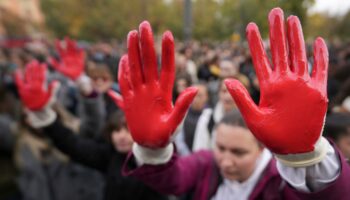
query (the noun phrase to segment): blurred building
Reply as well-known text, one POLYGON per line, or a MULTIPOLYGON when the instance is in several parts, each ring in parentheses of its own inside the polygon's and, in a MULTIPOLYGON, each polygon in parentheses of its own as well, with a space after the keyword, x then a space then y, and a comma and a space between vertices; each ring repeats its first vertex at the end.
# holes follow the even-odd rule
POLYGON ((40 0, 0 0, 0 36, 2 37, 6 36, 11 37, 15 37, 32 36, 36 34, 41 31, 43 27, 45 22, 43 13, 41 11, 40 4, 40 0))

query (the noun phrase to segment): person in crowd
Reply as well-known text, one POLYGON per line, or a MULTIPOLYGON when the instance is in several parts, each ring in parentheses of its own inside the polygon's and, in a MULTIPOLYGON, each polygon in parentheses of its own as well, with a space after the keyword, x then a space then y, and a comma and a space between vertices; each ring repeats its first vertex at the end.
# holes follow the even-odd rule
POLYGON ((332 113, 327 116, 324 129, 324 133, 325 135, 333 140, 339 149, 344 155, 347 161, 349 162, 350 156, 350 114, 348 113, 332 113))
POLYGON ((7 88, 3 84, 0 87, 0 164, 1 162, 0 169, 3 173, 0 177, 0 199, 15 199, 19 198, 19 193, 18 188, 15 182, 15 178, 17 177, 17 172, 13 162, 15 142, 16 142, 16 137, 15 133, 17 128, 15 118, 13 115, 13 111, 15 110, 16 100, 13 94, 9 92, 7 88))
POLYGON ((198 88, 198 92, 191 105, 186 116, 182 125, 180 131, 177 135, 175 141, 180 155, 187 155, 194 151, 198 150, 204 147, 211 148, 211 133, 213 129, 214 125, 214 121, 212 115, 212 109, 207 107, 208 99, 208 90, 206 84, 202 83, 193 85, 198 88), (205 142, 207 144, 201 144, 205 142))
MULTIPOLYGON (((16 142, 16 163, 20 171, 18 182, 23 199, 43 199, 43 200, 72 198, 77 199, 102 199, 102 190, 104 186, 104 181, 102 175, 96 171, 78 164, 69 160, 69 158, 53 146, 46 134, 39 130, 34 129, 30 124, 35 124, 34 126, 42 125, 40 118, 36 118, 33 114, 25 111, 18 132, 18 138, 16 142)), ((89 97, 92 90, 88 80, 84 86, 80 86, 81 102, 84 117, 79 120, 72 116, 61 106, 57 105, 55 109, 63 123, 67 125, 72 134, 77 134, 81 137, 93 137, 91 130, 98 130, 100 126, 99 119, 101 115, 98 109, 94 109, 99 100, 89 97)), ((20 88, 29 85, 36 85, 45 79, 46 65, 33 60, 26 66, 23 78, 21 71, 16 72, 15 77, 16 83, 20 97, 27 95, 31 95, 30 99, 40 99, 40 94, 35 90, 28 93, 24 92, 20 88)), ((55 98, 46 96, 46 100, 49 101, 47 106, 54 107, 52 104, 55 98)), ((35 100, 31 100, 31 106, 36 107, 35 100)), ((46 120, 52 120, 49 116, 46 120)), ((54 89, 50 87, 52 93, 54 89)), ((80 65, 74 65, 76 68, 80 65)))
MULTIPOLYGON (((141 182, 131 177, 123 177, 121 171, 122 166, 129 150, 130 152, 133 141, 127 127, 122 113, 111 115, 105 129, 109 142, 102 142, 87 138, 76 136, 71 130, 64 126, 57 114, 53 109, 51 105, 58 87, 58 82, 51 82, 46 88, 46 67, 34 61, 27 66, 24 74, 25 80, 19 71, 16 75, 16 81, 21 100, 25 106, 27 117, 26 121, 31 128, 50 138, 56 147, 74 161, 101 172, 105 175, 106 185, 104 188, 104 199, 167 199, 167 197, 156 192, 141 182)), ((68 76, 75 81, 77 85, 81 87, 81 93, 90 97, 95 96, 88 79, 83 75, 83 62, 81 52, 76 46, 73 41, 69 41, 66 49, 59 47, 62 54, 77 54, 69 59, 54 64, 55 69, 68 76)), ((130 167, 135 167, 137 163, 131 163, 130 167)), ((130 33, 131 38, 136 36, 130 33)), ((99 185, 89 187, 98 187, 99 185)))
POLYGON ((175 80, 175 84, 173 90, 172 88, 173 94, 173 102, 176 102, 176 100, 181 92, 185 90, 188 87, 192 85, 192 83, 190 75, 186 73, 178 73, 180 74, 176 74, 175 80))
POLYGON ((188 192, 193 192, 193 199, 347 199, 350 194, 349 186, 350 170, 343 157, 335 147, 321 135, 327 108, 327 86, 328 53, 326 44, 322 38, 317 38, 314 45, 314 63, 312 73, 308 73, 305 47, 300 22, 296 16, 289 17, 287 21, 287 33, 285 33, 283 11, 279 8, 274 8, 269 15, 270 39, 273 67, 270 66, 257 26, 251 22, 247 27, 247 37, 255 69, 260 85, 261 96, 259 105, 255 104, 242 84, 234 79, 226 79, 225 84, 239 109, 249 130, 237 124, 231 125, 233 119, 223 120, 216 128, 215 151, 201 151, 186 157, 178 157, 171 142, 172 134, 183 118, 197 92, 197 88, 187 88, 178 98, 173 107, 171 101, 171 89, 174 78, 174 44, 172 34, 168 31, 163 35, 162 50, 162 66, 159 76, 158 72, 151 28, 148 22, 141 23, 140 28, 141 37, 128 37, 128 44, 135 48, 122 57, 119 68, 119 80, 122 96, 118 101, 123 103, 127 123, 132 136, 135 141, 132 153, 126 160, 126 164, 136 160, 138 167, 131 168, 127 166, 123 169, 124 173, 138 178, 160 192, 179 195, 188 192), (289 58, 287 44, 289 44, 289 58))

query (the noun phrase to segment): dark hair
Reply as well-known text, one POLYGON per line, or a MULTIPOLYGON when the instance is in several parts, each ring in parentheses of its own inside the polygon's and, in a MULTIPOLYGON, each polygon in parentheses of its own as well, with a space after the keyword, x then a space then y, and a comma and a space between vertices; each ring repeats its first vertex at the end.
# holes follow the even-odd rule
MULTIPOLYGON (((225 124, 231 126, 236 126, 248 129, 244 120, 239 110, 237 109, 235 109, 225 114, 224 116, 216 126, 216 127, 221 124, 225 124)), ((264 145, 258 140, 256 140, 257 144, 260 148, 264 148, 264 145)), ((254 138, 256 138, 255 135, 254 138)))
POLYGON ((113 131, 118 131, 122 129, 123 128, 127 128, 127 125, 125 116, 123 112, 124 111, 118 110, 113 113, 112 113, 108 119, 103 131, 103 134, 108 142, 109 141, 111 140, 111 135, 113 131))
POLYGON ((218 124, 224 124, 233 126, 237 126, 245 128, 247 128, 247 127, 243 118, 241 114, 238 109, 235 109, 225 114, 223 118, 222 118, 218 124))
POLYGON ((333 139, 336 141, 341 137, 346 135, 349 134, 350 124, 350 114, 346 113, 333 113, 329 115, 328 115, 326 119, 324 130, 324 135, 333 139))

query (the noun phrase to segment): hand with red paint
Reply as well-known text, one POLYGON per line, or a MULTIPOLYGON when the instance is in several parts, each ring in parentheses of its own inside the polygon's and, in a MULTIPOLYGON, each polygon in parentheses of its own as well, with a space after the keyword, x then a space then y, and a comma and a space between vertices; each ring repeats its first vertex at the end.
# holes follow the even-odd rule
POLYGON ((109 95, 113 98, 117 104, 122 106, 126 116, 128 126, 134 140, 141 146, 152 149, 156 149, 166 147, 170 142, 172 135, 179 124, 182 120, 193 99, 197 92, 196 88, 187 88, 180 96, 174 106, 172 104, 172 90, 174 82, 175 71, 174 54, 174 40, 172 34, 168 31, 164 33, 162 40, 162 53, 160 74, 158 74, 157 61, 152 30, 150 24, 146 21, 140 24, 138 33, 136 30, 129 32, 127 41, 128 53, 122 57, 119 66, 118 79, 121 90, 122 98, 112 91, 109 91, 109 95))
POLYGON ((258 28, 255 23, 250 23, 247 27, 246 32, 255 70, 259 81, 261 95, 259 105, 255 104, 242 84, 236 80, 226 80, 225 83, 230 93, 234 99, 244 118, 249 128, 258 140, 273 152, 274 152, 279 160, 287 165, 294 166, 308 166, 320 162, 326 153, 326 147, 327 141, 321 136, 328 103, 326 87, 327 83, 328 55, 327 46, 322 38, 317 38, 314 44, 314 62, 311 74, 308 71, 308 63, 306 55, 304 39, 300 22, 296 16, 290 16, 287 20, 287 29, 285 29, 283 11, 279 8, 275 8, 269 14, 270 43, 272 56, 272 65, 270 64, 264 49, 260 34, 258 28))
POLYGON ((67 77, 74 81, 83 95, 88 96, 93 92, 93 87, 91 81, 89 77, 85 75, 84 70, 85 58, 85 54, 83 50, 77 47, 76 41, 69 39, 67 36, 64 41, 64 46, 61 41, 57 40, 55 41, 56 49, 60 56, 60 62, 50 56, 49 62, 53 67, 55 69, 67 77))
POLYGON ((83 74, 84 70, 85 55, 83 50, 78 48, 76 42, 77 41, 72 40, 67 37, 64 39, 65 45, 63 45, 61 41, 57 40, 55 43, 56 49, 58 51, 60 58, 60 62, 53 58, 50 58, 49 61, 53 68, 73 80, 76 80, 83 74))
POLYGON ((20 98, 23 103, 26 109, 29 118, 29 122, 35 127, 41 127, 48 124, 52 122, 56 119, 56 115, 50 108, 52 103, 54 102, 56 93, 59 87, 59 82, 55 81, 51 83, 47 86, 46 80, 46 76, 47 68, 45 64, 41 64, 35 60, 26 65, 24 75, 20 70, 16 71, 15 76, 15 83, 16 83, 20 98))

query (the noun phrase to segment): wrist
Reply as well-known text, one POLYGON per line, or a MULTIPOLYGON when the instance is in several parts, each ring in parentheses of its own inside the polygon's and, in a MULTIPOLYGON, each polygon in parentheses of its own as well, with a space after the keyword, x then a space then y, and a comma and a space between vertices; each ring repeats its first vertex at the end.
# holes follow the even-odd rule
POLYGON ((136 143, 134 143, 132 149, 132 151, 138 164, 141 165, 145 164, 158 165, 167 163, 171 158, 173 154, 174 150, 174 146, 171 142, 165 147, 156 149, 152 149, 145 147, 142 146, 136 143))
POLYGON ((314 150, 310 152, 303 153, 297 154, 288 154, 284 155, 280 154, 275 154, 276 159, 280 162, 286 166, 293 167, 307 167, 313 165, 314 165, 320 162, 324 159, 326 155, 330 145, 328 141, 323 137, 321 136, 318 140, 314 146, 314 150))
POLYGON ((55 111, 53 111, 51 107, 46 107, 38 111, 34 111, 28 110, 26 111, 28 122, 33 128, 42 128, 48 126, 54 122, 57 118, 57 115, 55 111))

